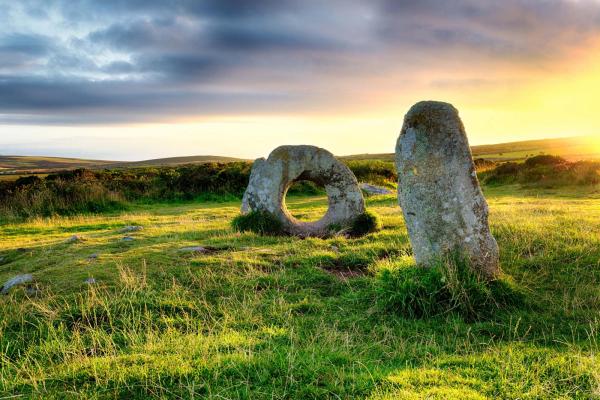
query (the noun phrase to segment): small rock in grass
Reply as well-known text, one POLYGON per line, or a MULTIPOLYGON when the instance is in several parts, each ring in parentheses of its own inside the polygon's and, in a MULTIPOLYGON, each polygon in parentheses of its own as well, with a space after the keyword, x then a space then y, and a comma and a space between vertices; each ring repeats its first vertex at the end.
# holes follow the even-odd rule
POLYGON ((338 252, 340 251, 338 246, 334 245, 332 245, 331 248, 332 251, 336 253, 340 253, 338 252))
POLYGON ((386 188, 366 183, 360 183, 359 186, 363 191, 370 195, 385 195, 394 193, 393 191, 386 188))
POLYGON ((20 253, 24 253, 30 251, 29 249, 21 247, 22 248, 17 248, 16 251, 20 253))
POLYGON ((30 274, 22 274, 14 277, 10 279, 3 285, 1 290, 0 293, 3 294, 7 294, 10 290, 12 288, 23 284, 32 282, 34 277, 30 274))
POLYGON ((84 282, 84 283, 89 285, 96 284, 96 282, 95 278, 91 277, 87 278, 84 282))
POLYGON ((206 253, 211 251, 211 250, 205 247, 199 246, 193 246, 191 247, 185 247, 178 250, 181 252, 201 253, 206 253))
POLYGON ((94 260, 98 258, 99 256, 99 254, 97 253, 95 253, 90 255, 86 258, 89 260, 94 260))
POLYGON ((66 242, 67 243, 76 243, 84 240, 82 236, 78 235, 73 235, 67 239, 66 242))
POLYGON ((119 230, 120 233, 135 232, 143 230, 143 227, 141 226, 126 226, 119 230))
POLYGON ((4 262, 6 258, 4 256, 0 256, 0 264, 4 262))
POLYGON ((133 237, 129 236, 126 236, 121 239, 121 240, 125 242, 131 242, 135 240, 133 237))
POLYGON ((25 289, 25 293, 30 297, 37 296, 39 293, 40 295, 40 290, 35 286, 27 286, 25 289))

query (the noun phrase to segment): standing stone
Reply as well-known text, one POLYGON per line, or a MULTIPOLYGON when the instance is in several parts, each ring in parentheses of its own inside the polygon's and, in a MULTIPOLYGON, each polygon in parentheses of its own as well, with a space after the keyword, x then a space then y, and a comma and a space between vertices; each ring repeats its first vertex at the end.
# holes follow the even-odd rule
POLYGON ((336 158, 327 150, 313 146, 302 145, 298 146, 281 146, 272 151, 267 160, 263 158, 255 160, 252 169, 249 183, 243 198, 241 211, 244 215, 255 210, 270 213, 282 223, 283 229, 288 234, 302 237, 315 236, 326 236, 331 233, 331 227, 336 225, 340 229, 349 229, 354 221, 365 212, 365 202, 356 178, 350 169, 336 158), (300 221, 293 217, 286 207, 285 198, 289 187, 297 180, 308 180, 324 186, 328 197, 329 206, 327 212, 320 220, 313 222, 300 221))
POLYGON ((466 257, 470 262, 471 267, 484 278, 492 280, 499 275, 499 253, 497 244, 489 229, 488 220, 488 206, 480 188, 464 127, 456 109, 449 103, 425 101, 414 105, 405 116, 403 128, 397 142, 396 161, 399 178, 398 193, 399 203, 402 208, 415 258, 418 264, 427 266, 442 259, 448 254, 456 252, 466 257))

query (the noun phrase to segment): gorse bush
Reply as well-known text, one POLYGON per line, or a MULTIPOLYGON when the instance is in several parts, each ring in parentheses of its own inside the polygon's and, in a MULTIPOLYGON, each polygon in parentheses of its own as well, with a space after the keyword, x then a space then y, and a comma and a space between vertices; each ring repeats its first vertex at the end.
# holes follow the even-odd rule
POLYGON ((482 172, 487 171, 496 167, 497 164, 493 161, 487 159, 481 158, 477 158, 475 159, 474 160, 474 164, 477 172, 482 172))
POLYGON ((529 158, 527 158, 524 163, 526 167, 547 166, 556 166, 563 165, 569 163, 563 158, 558 156, 550 155, 539 155, 529 158))
POLYGON ((508 162, 501 164, 494 169, 481 173, 481 179, 483 183, 491 185, 498 185, 516 183, 529 186, 538 186, 547 187, 577 185, 592 185, 600 183, 600 162, 581 161, 577 162, 570 162, 558 156, 544 155, 529 158, 523 163, 508 162))
POLYGON ((524 295, 505 278, 490 282, 484 280, 471 270, 467 262, 460 257, 454 256, 427 268, 421 267, 406 263, 393 270, 386 269, 380 273, 377 286, 377 305, 382 311, 395 313, 407 318, 427 318, 450 313, 455 313, 467 320, 477 320, 491 317, 496 311, 515 307, 523 304, 524 295))
POLYGON ((242 162, 224 164, 210 163, 189 166, 95 171, 84 169, 79 169, 51 174, 44 178, 33 176, 20 178, 14 181, 0 182, 0 217, 5 219, 34 217, 35 216, 66 215, 89 212, 99 212, 125 208, 129 202, 140 201, 189 200, 199 198, 214 200, 220 197, 228 200, 240 198, 248 182, 251 164, 242 162))
POLYGON ((25 218, 39 216, 49 216, 55 214, 67 215, 90 212, 100 212, 126 208, 126 201, 120 193, 113 191, 96 181, 72 181, 60 179, 49 180, 31 180, 31 183, 25 184, 21 182, 11 190, 3 191, 0 197, 0 215, 5 218, 25 218))

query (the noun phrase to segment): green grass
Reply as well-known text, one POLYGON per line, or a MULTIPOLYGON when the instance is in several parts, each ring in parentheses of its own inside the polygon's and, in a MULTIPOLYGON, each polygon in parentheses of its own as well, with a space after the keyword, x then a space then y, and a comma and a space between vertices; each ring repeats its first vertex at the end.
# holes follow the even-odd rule
MULTIPOLYGON (((34 274, 40 293, 30 299, 20 288, 0 298, 0 398, 162 398, 265 399, 356 398, 379 399, 515 399, 600 398, 600 187, 536 190, 504 186, 485 190, 490 204, 492 230, 500 245, 504 279, 523 293, 522 305, 502 308, 483 318, 468 319, 451 310, 422 317, 408 316, 403 309, 386 307, 386 274, 413 267, 405 226, 394 195, 367 198, 367 208, 380 215, 383 230, 360 238, 303 239, 236 233, 229 224, 239 211, 239 202, 203 203, 198 202, 137 205, 128 211, 86 216, 60 217, 0 225, 0 283, 20 272, 34 274), (123 242, 118 229, 126 225, 142 225, 133 242, 123 242), (185 246, 212 246, 209 253, 199 254, 178 251, 185 246), (76 233, 86 240, 69 244, 64 241, 76 233), (92 286, 83 283, 90 276, 98 281, 92 286)), ((324 197, 287 197, 295 214, 316 218, 326 210, 324 197)))

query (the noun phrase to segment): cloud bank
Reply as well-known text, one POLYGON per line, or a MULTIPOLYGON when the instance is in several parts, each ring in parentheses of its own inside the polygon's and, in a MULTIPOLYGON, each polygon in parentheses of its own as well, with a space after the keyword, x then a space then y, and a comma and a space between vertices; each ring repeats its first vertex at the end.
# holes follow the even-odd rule
POLYGON ((600 3, 590 0, 505 0, 501 2, 474 0, 380 0, 370 1, 348 0, 250 0, 170 0, 103 0, 23 1, 0 0, 3 12, 0 16, 0 122, 7 124, 87 124, 156 121, 240 113, 290 114, 342 109, 367 102, 388 90, 407 90, 412 87, 484 87, 498 77, 463 77, 460 71, 495 66, 533 65, 544 70, 568 55, 571 49, 586 45, 600 34, 600 3), (445 70, 445 75, 431 72, 445 70))

